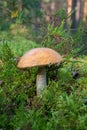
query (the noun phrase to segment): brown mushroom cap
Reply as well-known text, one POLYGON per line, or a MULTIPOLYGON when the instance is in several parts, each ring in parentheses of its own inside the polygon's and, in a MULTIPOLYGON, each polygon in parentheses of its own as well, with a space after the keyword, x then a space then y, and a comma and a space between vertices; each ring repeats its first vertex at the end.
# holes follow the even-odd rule
POLYGON ((61 58, 60 54, 53 50, 49 48, 37 48, 33 49, 29 51, 21 57, 19 62, 18 65, 19 68, 24 68, 38 66, 45 66, 46 65, 60 63, 62 60, 62 56, 61 58))

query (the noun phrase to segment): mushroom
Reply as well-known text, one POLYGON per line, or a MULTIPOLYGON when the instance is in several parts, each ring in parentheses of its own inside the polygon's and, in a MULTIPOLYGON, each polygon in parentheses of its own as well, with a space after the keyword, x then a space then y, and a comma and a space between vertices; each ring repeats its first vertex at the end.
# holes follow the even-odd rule
POLYGON ((33 49, 29 51, 21 57, 18 63, 17 67, 20 68, 25 68, 38 67, 38 72, 36 80, 37 91, 37 95, 41 93, 42 90, 46 87, 47 87, 46 78, 46 66, 49 65, 59 63, 62 61, 62 58, 59 53, 58 53, 52 49, 48 48, 36 48, 34 49, 33 49))

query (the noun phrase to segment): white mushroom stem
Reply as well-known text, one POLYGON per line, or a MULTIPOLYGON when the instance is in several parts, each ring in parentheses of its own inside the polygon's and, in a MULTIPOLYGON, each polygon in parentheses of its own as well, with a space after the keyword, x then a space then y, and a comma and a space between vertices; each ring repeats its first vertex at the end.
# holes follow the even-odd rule
POLYGON ((46 77, 46 68, 44 67, 39 67, 37 76, 36 81, 37 91, 37 95, 41 94, 41 91, 47 86, 46 77))

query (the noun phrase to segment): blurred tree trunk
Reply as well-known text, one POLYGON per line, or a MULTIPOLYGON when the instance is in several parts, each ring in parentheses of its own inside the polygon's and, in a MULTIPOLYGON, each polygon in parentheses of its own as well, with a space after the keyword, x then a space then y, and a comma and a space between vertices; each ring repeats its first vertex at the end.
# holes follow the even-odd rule
POLYGON ((83 0, 83 12, 82 13, 83 21, 86 22, 87 25, 87 0, 83 0))
POLYGON ((72 23, 71 27, 72 29, 76 28, 76 10, 77 0, 72 0, 72 10, 74 11, 71 17, 72 23))
POLYGON ((21 12, 22 10, 22 0, 18 0, 18 11, 21 12))
POLYGON ((82 10, 83 6, 82 2, 83 4, 82 0, 72 0, 72 6, 73 14, 71 16, 72 23, 71 28, 73 31, 77 31, 77 29, 79 25, 80 21, 82 17, 82 10))
POLYGON ((50 6, 50 10, 51 12, 49 13, 53 14, 56 10, 56 1, 52 0, 51 1, 50 6))
POLYGON ((77 5, 76 10, 77 8, 76 13, 76 27, 78 27, 81 19, 82 19, 82 12, 83 4, 82 0, 77 0, 77 5))
MULTIPOLYGON (((39 27, 41 23, 40 24, 41 20, 41 18, 38 14, 37 16, 37 13, 33 12, 34 16, 33 18, 35 25, 35 31, 37 35, 39 32, 39 27)), ((41 8, 41 0, 40 0, 37 2, 36 9, 39 9, 40 12, 41 8)))

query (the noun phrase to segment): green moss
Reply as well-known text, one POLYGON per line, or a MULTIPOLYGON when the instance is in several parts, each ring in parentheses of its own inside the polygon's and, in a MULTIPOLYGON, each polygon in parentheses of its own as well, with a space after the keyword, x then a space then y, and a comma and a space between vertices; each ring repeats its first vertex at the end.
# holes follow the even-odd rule
MULTIPOLYGON (((4 130, 16 130, 21 128, 25 129, 40 130, 50 130, 48 129, 55 130, 61 129, 64 130, 86 130, 87 128, 87 107, 86 103, 87 97, 87 56, 85 56, 85 55, 74 58, 70 55, 66 56, 64 59, 63 63, 62 63, 58 66, 52 66, 47 68, 48 86, 48 88, 43 91, 42 96, 43 97, 37 97, 36 94, 36 81, 37 68, 27 69, 21 70, 17 68, 17 62, 18 62, 16 58, 21 56, 22 55, 28 50, 30 49, 38 46, 36 43, 29 40, 23 37, 17 36, 14 37, 10 36, 11 40, 5 40, 9 42, 6 42, 8 43, 1 41, 0 54, 0 59, 2 60, 2 64, 0 67, 0 115, 0 128, 4 130)), ((7 35, 3 34, 3 36, 5 39, 7 35)))

